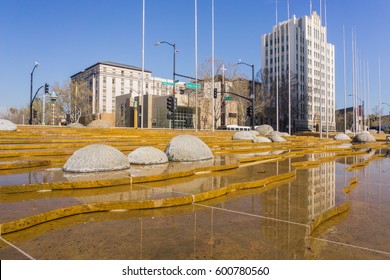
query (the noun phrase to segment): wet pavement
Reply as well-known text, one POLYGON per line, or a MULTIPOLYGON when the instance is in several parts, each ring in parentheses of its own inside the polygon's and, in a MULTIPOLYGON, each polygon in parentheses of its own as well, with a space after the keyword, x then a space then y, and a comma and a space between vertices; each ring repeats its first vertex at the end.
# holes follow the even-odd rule
POLYGON ((67 260, 110 259, 114 260, 241 259, 309 260, 313 259, 390 260, 390 158, 376 155, 388 153, 390 146, 383 142, 368 146, 311 137, 290 137, 286 143, 254 144, 248 141, 231 141, 231 132, 196 132, 212 150, 215 156, 213 160, 194 163, 174 163, 152 166, 131 166, 129 170, 81 174, 63 172, 62 167, 68 157, 77 149, 92 143, 104 143, 116 147, 126 155, 139 146, 150 145, 163 149, 178 131, 108 129, 82 130, 44 127, 30 127, 26 126, 13 133, 3 134, 0 141, 0 259, 21 260, 26 259, 67 260), (4 228, 31 223, 38 216, 43 219, 36 225, 6 233, 4 228), (92 207, 93 211, 61 217, 54 214, 71 210, 92 207), (4 168, 10 164, 25 164, 33 161, 41 166, 21 168, 4 168), (183 202, 179 207, 164 202, 173 200, 183 202), (149 210, 142 202, 150 201, 154 205, 149 210), (226 166, 219 171, 212 168, 226 166), (280 179, 285 174, 294 175, 280 179), (128 205, 138 205, 135 210, 128 205), (148 178, 144 182, 138 178, 148 178))
MULTIPOLYGON (((0 259, 128 259, 313 259, 364 259, 369 260, 390 259, 390 157, 371 158, 375 154, 387 152, 383 149, 352 156, 340 157, 309 168, 296 168, 296 177, 255 188, 230 192, 216 198, 179 206, 142 210, 115 209, 108 211, 76 215, 54 220, 1 236, 0 245, 0 259), (313 231, 310 224, 322 215, 349 202, 348 210, 323 222, 313 231), (344 168, 372 158, 367 165, 349 171, 344 168), (344 189, 354 177, 358 183, 347 194, 344 189)), ((0 194, 0 222, 2 223, 65 207, 107 202, 121 202, 163 199, 205 193, 239 183, 256 181, 295 170, 291 163, 310 161, 335 155, 331 153, 311 153, 295 157, 288 157, 275 161, 257 161, 238 164, 237 168, 221 171, 199 172, 191 176, 144 183, 132 183, 131 178, 202 168, 218 165, 237 163, 241 158, 261 156, 260 152, 246 153, 216 155, 213 161, 189 164, 172 163, 153 167, 132 166, 131 170, 84 175, 66 174, 57 166, 29 168, 0 172, 1 186, 50 182, 88 181, 100 178, 128 178, 128 183, 114 186, 86 189, 55 190, 47 192, 26 192, 10 194, 0 194)), ((279 149, 281 155, 292 150, 279 149)))

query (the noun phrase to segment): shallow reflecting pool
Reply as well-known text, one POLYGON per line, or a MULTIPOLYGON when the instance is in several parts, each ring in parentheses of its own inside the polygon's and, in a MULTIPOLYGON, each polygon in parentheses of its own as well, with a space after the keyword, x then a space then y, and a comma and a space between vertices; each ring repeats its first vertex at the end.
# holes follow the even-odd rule
POLYGON ((59 165, 0 171, 0 222, 2 226, 0 245, 0 259, 228 259, 390 259, 390 157, 383 156, 388 150, 387 145, 382 149, 365 148, 361 152, 346 145, 339 149, 350 149, 349 154, 342 155, 333 149, 341 145, 331 142, 327 147, 317 152, 312 151, 314 144, 308 145, 309 151, 297 144, 293 147, 273 147, 265 151, 231 151, 221 145, 213 160, 197 163, 171 163, 158 166, 133 166, 128 170, 107 173, 81 174, 64 173, 59 165), (135 181, 139 177, 166 176, 170 174, 182 174, 171 178, 163 177, 155 180, 135 181), (74 213, 70 215, 56 216, 58 211, 71 211, 75 209, 88 209, 82 214, 74 213), (111 184, 87 187, 88 182, 107 180, 111 184), (17 228, 21 224, 28 224, 21 229, 5 232, 13 227, 17 228), (72 187, 58 188, 60 182, 72 187), (214 170, 218 166, 229 166, 229 168, 214 170), (30 227, 38 219, 44 219, 30 227), (167 201, 176 201, 168 206, 167 201), (150 202, 152 206, 141 203, 150 202), (294 175, 282 178, 286 174, 294 175))

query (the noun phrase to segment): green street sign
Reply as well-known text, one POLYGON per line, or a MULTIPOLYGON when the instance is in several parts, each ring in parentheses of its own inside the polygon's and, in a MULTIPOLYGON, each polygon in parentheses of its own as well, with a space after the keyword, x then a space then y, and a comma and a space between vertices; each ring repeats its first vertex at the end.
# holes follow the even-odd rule
POLYGON ((200 90, 201 89, 201 85, 200 84, 192 83, 186 83, 186 88, 191 89, 196 89, 200 90))
POLYGON ((162 82, 162 85, 171 86, 173 86, 173 83, 167 82, 162 82))
POLYGON ((225 96, 224 99, 226 101, 231 101, 232 99, 232 97, 230 96, 225 96))

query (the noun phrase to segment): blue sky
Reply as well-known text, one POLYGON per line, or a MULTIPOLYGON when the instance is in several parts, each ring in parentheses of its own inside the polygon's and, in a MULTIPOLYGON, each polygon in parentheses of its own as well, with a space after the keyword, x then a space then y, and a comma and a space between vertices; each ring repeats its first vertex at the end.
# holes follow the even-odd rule
MULTIPOLYGON (((30 74, 36 60, 41 65, 34 71, 34 91, 45 83, 64 82, 73 74, 99 61, 112 61, 141 67, 142 33, 142 0, 64 0, 0 0, 0 108, 20 107, 28 104, 30 92, 30 74)), ((328 40, 336 46, 336 108, 344 107, 343 48, 343 25, 345 25, 347 65, 347 86, 349 93, 351 86, 351 40, 352 28, 356 28, 358 53, 360 57, 369 62, 370 82, 370 108, 378 104, 378 62, 380 56, 381 66, 381 82, 382 102, 390 103, 389 87, 390 43, 390 0, 327 0, 328 40)), ((145 68, 152 71, 153 76, 168 78, 172 77, 172 48, 166 45, 153 46, 154 42, 165 40, 176 44, 181 53, 177 55, 177 72, 191 76, 195 76, 194 37, 194 0, 146 0, 145 37, 145 68)), ((250 64, 255 64, 256 72, 261 66, 261 35, 270 32, 275 22, 275 0, 215 0, 215 57, 233 65, 239 58, 250 64)), ((198 65, 202 64, 211 54, 211 0, 198 0, 198 65)), ((309 14, 309 0, 290 0, 290 17, 294 14, 298 17, 309 14)), ((278 21, 287 20, 287 0, 278 0, 278 21)), ((320 0, 313 0, 313 9, 320 13, 320 0)), ((386 115, 390 110, 390 106, 382 105, 386 115)), ((250 73, 250 68, 242 67, 241 71, 250 73)), ((346 105, 352 105, 350 96, 346 105)))

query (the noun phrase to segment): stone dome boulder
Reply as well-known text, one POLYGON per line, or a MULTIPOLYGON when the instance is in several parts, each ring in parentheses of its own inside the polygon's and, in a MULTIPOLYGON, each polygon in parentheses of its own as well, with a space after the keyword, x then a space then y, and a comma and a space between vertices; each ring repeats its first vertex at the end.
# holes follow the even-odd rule
POLYGON ((164 152, 156 148, 148 146, 149 147, 142 147, 138 148, 130 153, 129 152, 128 159, 131 165, 132 164, 139 164, 143 165, 154 164, 161 164, 166 163, 168 162, 168 158, 164 152))
POLYGON ((281 135, 279 135, 283 137, 287 137, 291 136, 289 133, 285 132, 281 132, 281 135))
POLYGON ((354 133, 350 130, 345 130, 345 134, 351 134, 354 133))
POLYGON ((197 161, 201 161, 213 158, 213 155, 210 148, 200 139, 198 137, 190 135, 178 135, 171 139, 165 150, 165 153, 170 161, 187 162, 197 161))
POLYGON ((334 136, 334 140, 340 140, 351 141, 351 139, 347 134, 341 133, 339 133, 334 136))
POLYGON ((270 134, 269 139, 273 142, 286 142, 287 140, 285 139, 277 133, 271 133, 271 136, 270 134))
POLYGON ((4 119, 0 119, 0 131, 13 131, 17 130, 17 126, 12 122, 8 120, 4 119))
POLYGON ((260 133, 255 130, 250 130, 249 132, 255 137, 259 135, 259 134, 260 133))
POLYGON ((255 134, 250 131, 237 131, 239 132, 235 132, 232 137, 233 140, 253 140, 256 136, 255 134))
POLYGON ((89 123, 87 127, 98 128, 109 128, 113 127, 110 123, 104 120, 94 120, 96 121, 92 121, 90 124, 89 123))
POLYGON ((273 142, 268 138, 260 136, 258 136, 253 139, 253 143, 266 143, 273 142))
POLYGON ((356 143, 365 143, 376 142, 376 140, 374 136, 367 132, 363 132, 363 133, 358 134, 353 138, 353 142, 356 143))
POLYGON ((70 123, 72 124, 68 124, 67 127, 72 128, 84 128, 86 127, 82 124, 78 123, 70 123))
POLYGON ((277 131, 273 131, 269 133, 268 136, 269 137, 277 136, 281 136, 284 134, 281 132, 277 131))
POLYGON ((68 159, 63 168, 64 171, 75 172, 86 172, 109 171, 127 169, 131 167, 127 157, 121 152, 115 148, 107 145, 99 144, 93 144, 82 148, 73 153, 73 155, 68 159))
POLYGON ((368 131, 369 133, 375 135, 373 134, 378 134, 378 131, 374 129, 371 129, 368 131))
POLYGON ((269 125, 264 124, 259 126, 256 129, 257 132, 260 132, 258 133, 264 135, 268 135, 273 131, 274 131, 273 127, 269 125))

